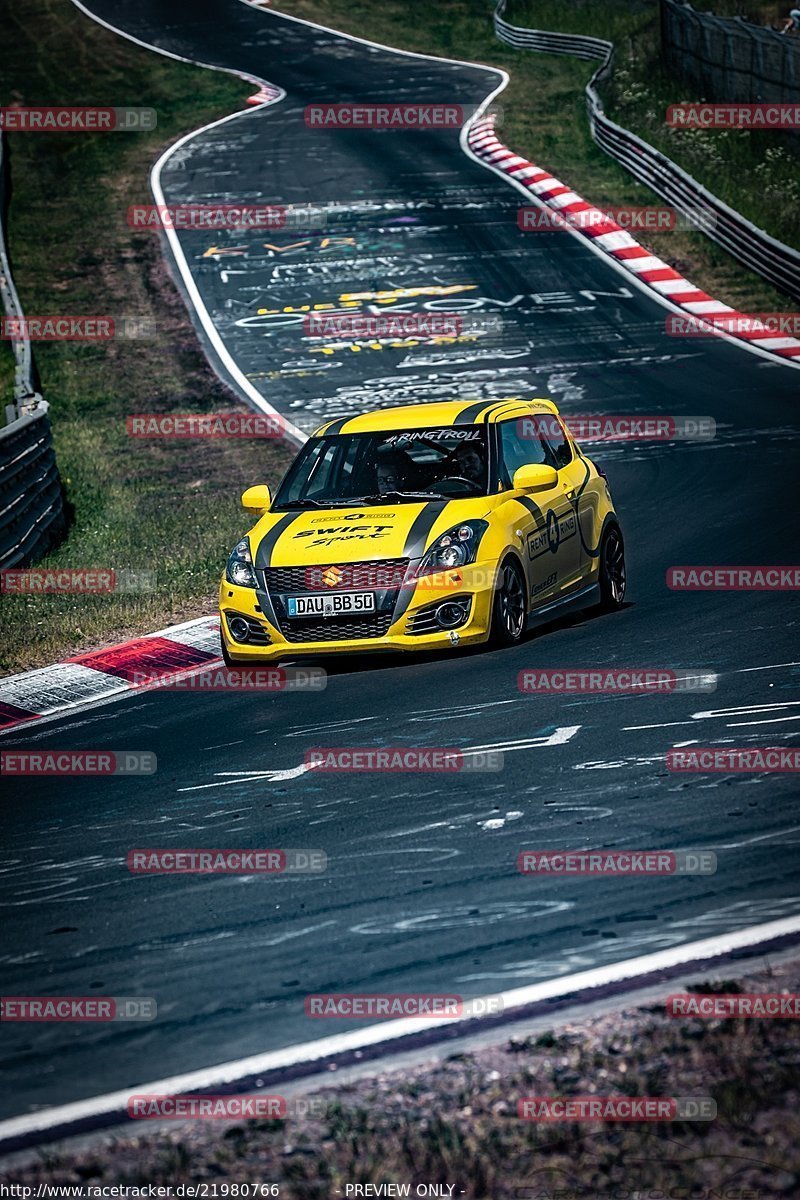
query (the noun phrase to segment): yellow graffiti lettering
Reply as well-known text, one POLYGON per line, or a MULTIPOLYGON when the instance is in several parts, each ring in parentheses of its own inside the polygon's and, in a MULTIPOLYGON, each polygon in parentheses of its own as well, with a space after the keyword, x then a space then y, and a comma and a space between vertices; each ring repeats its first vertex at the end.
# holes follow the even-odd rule
POLYGON ((226 248, 215 245, 204 251, 203 258, 227 255, 244 255, 247 251, 247 247, 235 248, 237 247, 226 248))
POLYGON ((384 301, 428 295, 445 296, 464 291, 474 290, 478 285, 453 285, 445 287, 436 285, 430 287, 400 288, 389 291, 384 291, 353 293, 345 293, 340 295, 340 302, 372 300, 384 301))
POLYGON ((282 247, 269 243, 263 243, 264 248, 268 249, 277 253, 282 253, 294 249, 298 249, 311 244, 311 239, 307 239, 296 243, 290 244, 286 246, 282 247))

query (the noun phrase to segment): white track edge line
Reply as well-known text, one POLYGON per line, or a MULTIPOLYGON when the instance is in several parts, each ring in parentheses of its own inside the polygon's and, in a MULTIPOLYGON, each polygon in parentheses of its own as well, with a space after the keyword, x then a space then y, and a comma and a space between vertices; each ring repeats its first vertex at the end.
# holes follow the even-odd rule
MULTIPOLYGON (((639 277, 612 254, 596 244, 594 239, 584 237, 579 229, 568 226, 563 232, 580 240, 581 244, 600 258, 635 288, 671 312, 686 316, 688 308, 672 302, 639 277)), ((487 98, 482 107, 461 130, 461 149, 472 159, 511 184, 532 203, 549 212, 554 210, 518 178, 474 152, 468 142, 469 130, 496 96, 505 89, 505 83, 487 98)), ((800 361, 780 357, 759 348, 745 339, 735 337, 716 327, 710 336, 719 338, 767 361, 774 366, 785 366, 800 370, 800 361)), ((697 290, 706 290, 695 283, 697 290)))
MULTIPOLYGON (((255 1055, 55 1107, 0 1122, 0 1142, 107 1114, 125 1111, 131 1095, 144 1093, 160 1095, 186 1094, 262 1073, 310 1062, 334 1055, 393 1042, 423 1028, 456 1027, 471 1017, 441 1018, 421 1021, 409 1018, 372 1025, 365 1028, 255 1055)), ((800 914, 705 939, 540 983, 528 985, 498 994, 505 1012, 541 1001, 567 996, 575 992, 599 987, 700 960, 720 957, 735 951, 788 935, 800 934, 800 914)), ((506 1036, 498 1027, 498 1038, 506 1036)))
MULTIPOLYGON (((225 345, 207 309, 189 268, 175 228, 165 227, 163 231, 166 237, 185 288, 208 339, 220 361, 232 379, 258 410, 277 417, 286 439, 300 447, 306 442, 307 436, 274 407, 250 382, 225 345)), ((247 109, 239 110, 207 124, 181 137, 164 151, 151 169, 150 176, 151 189, 157 204, 166 206, 160 179, 162 168, 173 153, 190 140, 211 129, 238 118, 245 118, 285 99, 287 92, 271 81, 257 77, 233 68, 221 67, 187 58, 146 42, 116 27, 93 13, 79 0, 72 0, 73 4, 89 18, 110 31, 148 50, 191 65, 232 75, 259 86, 275 88, 279 94, 247 109)))

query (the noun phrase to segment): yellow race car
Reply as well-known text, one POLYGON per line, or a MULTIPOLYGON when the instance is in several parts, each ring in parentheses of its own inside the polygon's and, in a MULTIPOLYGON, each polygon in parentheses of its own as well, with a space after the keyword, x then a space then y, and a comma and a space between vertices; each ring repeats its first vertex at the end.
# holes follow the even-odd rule
POLYGON ((226 663, 275 662, 289 657, 386 650, 436 650, 491 641, 502 646, 517 643, 527 629, 574 609, 595 606, 618 609, 624 601, 626 579, 623 538, 605 475, 579 450, 550 400, 505 400, 424 404, 382 410, 325 423, 304 445, 273 497, 265 485, 250 487, 241 498, 245 509, 259 516, 256 524, 231 552, 219 589, 222 649, 226 663))

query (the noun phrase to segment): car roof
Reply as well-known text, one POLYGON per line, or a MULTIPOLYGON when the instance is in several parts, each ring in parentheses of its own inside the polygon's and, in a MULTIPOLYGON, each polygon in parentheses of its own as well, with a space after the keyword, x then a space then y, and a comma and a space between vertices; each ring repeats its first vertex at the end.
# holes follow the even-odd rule
POLYGON ((479 425, 528 416, 537 412, 558 413, 557 407, 552 401, 540 398, 526 400, 517 398, 490 400, 463 400, 388 408, 334 420, 319 427, 313 435, 375 432, 432 427, 479 425))

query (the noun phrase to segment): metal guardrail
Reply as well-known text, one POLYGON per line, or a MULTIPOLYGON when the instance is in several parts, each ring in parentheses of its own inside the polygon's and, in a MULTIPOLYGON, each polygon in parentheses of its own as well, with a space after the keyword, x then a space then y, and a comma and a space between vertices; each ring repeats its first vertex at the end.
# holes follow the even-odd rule
POLYGON ((665 155, 609 118, 604 111, 597 87, 612 71, 614 43, 598 38, 516 27, 505 21, 506 0, 499 0, 494 15, 495 32, 499 39, 517 48, 549 53, 563 54, 601 62, 585 89, 591 135, 601 148, 680 212, 690 218, 701 208, 712 218, 703 223, 703 232, 749 268, 792 297, 800 299, 800 252, 773 238, 715 196, 665 155))
MULTIPOLYGON (((5 408, 7 422, 0 430, 0 567, 25 566, 40 559, 59 538, 65 527, 62 489, 54 455, 47 403, 36 389, 36 374, 30 342, 28 337, 11 341, 15 356, 14 402, 5 408)), ((12 278, 5 232, 9 192, 6 136, 0 132, 0 300, 7 317, 23 320, 22 307, 12 278)))

